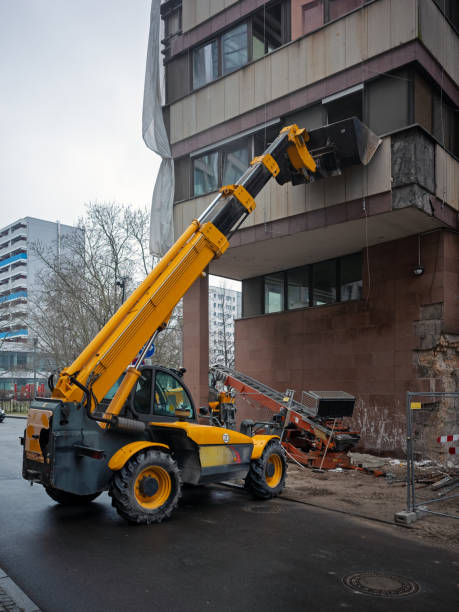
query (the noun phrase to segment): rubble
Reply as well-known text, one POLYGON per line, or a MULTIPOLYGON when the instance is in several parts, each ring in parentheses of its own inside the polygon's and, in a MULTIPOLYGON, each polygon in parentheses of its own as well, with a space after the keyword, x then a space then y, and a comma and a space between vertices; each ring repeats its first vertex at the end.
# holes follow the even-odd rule
MULTIPOLYGON (((456 550, 459 546, 459 533, 456 520, 421 513, 423 517, 420 522, 416 513, 407 513, 402 509, 406 508, 406 461, 400 459, 376 457, 368 454, 358 453, 350 453, 351 461, 358 469, 344 470, 340 472, 333 470, 320 473, 289 463, 287 486, 281 497, 323 508, 347 513, 359 517, 366 517, 394 525, 394 516, 399 514, 398 524, 408 527, 406 536, 426 539, 436 545, 442 545, 456 550), (372 470, 384 473, 385 477, 375 478, 367 473, 372 470)), ((444 468, 429 461, 418 461, 417 466, 417 492, 431 499, 435 494, 434 485, 447 478, 444 468)), ((459 514, 459 496, 436 504, 439 510, 454 514, 459 514)), ((439 497, 452 486, 456 492, 459 479, 452 475, 446 486, 436 491, 439 497)))

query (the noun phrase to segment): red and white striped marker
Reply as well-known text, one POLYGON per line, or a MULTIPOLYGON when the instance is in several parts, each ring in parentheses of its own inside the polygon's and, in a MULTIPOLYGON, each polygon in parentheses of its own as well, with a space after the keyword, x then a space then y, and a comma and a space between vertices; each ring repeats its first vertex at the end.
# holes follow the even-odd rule
MULTIPOLYGON (((440 436, 436 439, 438 443, 445 443, 449 442, 458 441, 459 439, 459 434, 451 434, 449 435, 440 436)), ((453 446, 448 449, 449 454, 456 454, 456 447, 453 446)))

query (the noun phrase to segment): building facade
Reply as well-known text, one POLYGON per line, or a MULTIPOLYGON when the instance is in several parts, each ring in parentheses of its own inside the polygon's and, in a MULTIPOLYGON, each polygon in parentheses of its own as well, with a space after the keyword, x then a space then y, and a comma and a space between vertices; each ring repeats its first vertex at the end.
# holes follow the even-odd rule
POLYGON ((229 367, 234 367, 235 363, 235 346, 234 342, 235 330, 235 320, 241 317, 242 310, 242 296, 241 291, 226 287, 224 282, 221 285, 209 285, 209 365, 219 364, 229 367))
MULTIPOLYGON (((367 450, 399 452, 404 445, 405 391, 437 391, 458 389, 459 283, 459 127, 459 36, 458 2, 438 0, 218 0, 170 0, 162 5, 165 33, 166 116, 176 173, 174 216, 177 235, 208 206, 221 185, 234 183, 253 157, 261 153, 283 126, 294 123, 311 130, 355 115, 382 139, 370 165, 348 167, 340 175, 306 185, 280 187, 273 180, 257 198, 257 208, 231 240, 228 252, 210 265, 210 273, 242 281, 242 316, 236 323, 236 368, 280 390, 341 389, 357 396, 356 422, 367 450)), ((184 361, 190 386, 201 404, 207 395, 207 290, 205 278, 194 285, 184 299, 184 361)), ((439 402, 432 409, 432 427, 441 430, 449 409, 439 402)))
POLYGON ((32 246, 39 245, 53 254, 59 253, 62 237, 71 232, 80 231, 70 226, 29 217, 25 217, 0 229, 0 394, 9 396, 13 394, 25 396, 32 394, 34 381, 36 385, 43 385, 49 372, 50 366, 48 357, 40 352, 33 334, 28 325, 28 318, 30 306, 40 293, 40 271, 43 265, 32 246))

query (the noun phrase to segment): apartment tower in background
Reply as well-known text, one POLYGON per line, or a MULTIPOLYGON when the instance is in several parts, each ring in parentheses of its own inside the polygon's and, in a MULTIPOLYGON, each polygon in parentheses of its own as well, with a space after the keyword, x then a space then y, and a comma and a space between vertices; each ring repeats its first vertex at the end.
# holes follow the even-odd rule
POLYGON ((10 396, 11 394, 28 395, 35 379, 36 383, 42 385, 49 372, 49 358, 40 352, 37 340, 28 325, 28 317, 31 304, 39 297, 40 285, 40 271, 44 266, 34 250, 33 245, 40 245, 53 254, 58 254, 63 236, 71 232, 80 231, 73 227, 30 217, 25 217, 0 229, 0 394, 10 396))

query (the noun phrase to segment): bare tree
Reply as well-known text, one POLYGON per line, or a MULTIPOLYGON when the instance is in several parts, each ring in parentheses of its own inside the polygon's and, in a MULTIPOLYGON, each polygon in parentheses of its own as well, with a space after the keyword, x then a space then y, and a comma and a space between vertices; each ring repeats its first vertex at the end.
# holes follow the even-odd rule
MULTIPOLYGON (((132 211, 128 206, 115 203, 92 203, 87 205, 85 215, 77 224, 78 231, 63 235, 59 249, 53 251, 38 243, 32 246, 41 263, 39 278, 39 287, 29 315, 29 326, 38 338, 41 350, 54 356, 55 367, 59 369, 71 363, 117 310, 121 304, 122 299, 120 283, 126 298, 151 270, 153 263, 148 250, 149 212, 145 209, 132 211)), ((167 363, 166 341, 163 340, 163 354, 167 363)))
POLYGON ((151 360, 153 364, 156 364, 178 369, 182 366, 182 343, 183 321, 183 305, 181 300, 174 311, 166 329, 161 332, 157 337, 155 343, 155 351, 151 360))

